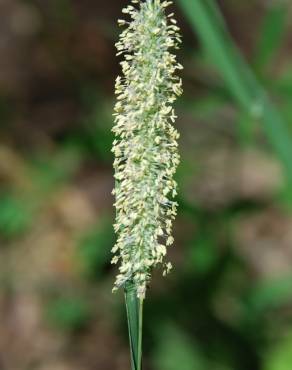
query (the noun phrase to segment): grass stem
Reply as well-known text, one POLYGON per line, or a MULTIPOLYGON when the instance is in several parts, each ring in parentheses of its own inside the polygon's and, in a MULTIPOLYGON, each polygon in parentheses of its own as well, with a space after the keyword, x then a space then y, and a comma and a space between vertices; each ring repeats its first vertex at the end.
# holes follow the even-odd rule
POLYGON ((127 314, 128 325, 130 346, 131 356, 131 362, 132 370, 142 370, 142 344, 143 322, 143 299, 137 297, 137 292, 135 288, 132 284, 128 284, 125 288, 125 299, 127 314))

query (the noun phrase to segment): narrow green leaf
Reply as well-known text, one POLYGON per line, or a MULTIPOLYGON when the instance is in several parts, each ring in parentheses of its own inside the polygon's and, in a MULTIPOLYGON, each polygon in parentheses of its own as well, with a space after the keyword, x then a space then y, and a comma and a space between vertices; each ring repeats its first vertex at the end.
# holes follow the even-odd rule
POLYGON ((191 25, 194 29, 201 41, 202 46, 209 55, 212 60, 216 61, 216 65, 223 75, 228 84, 229 87, 242 106, 247 107, 253 104, 249 86, 244 77, 245 76, 238 72, 239 65, 241 63, 233 48, 227 47, 228 37, 225 30, 223 17, 222 19, 219 11, 213 2, 208 1, 195 0, 191 1, 187 0, 178 0, 180 5, 191 25))
POLYGON ((128 325, 130 346, 131 356, 131 360, 132 370, 142 370, 142 334, 143 312, 143 299, 139 299, 137 296, 137 292, 134 286, 129 283, 125 288, 125 298, 127 313, 128 325))
POLYGON ((262 86, 259 83, 253 73, 240 54, 229 35, 222 16, 217 6, 213 0, 177 0, 194 30, 197 34, 203 46, 211 59, 215 62, 217 67, 220 71, 227 87, 242 109, 248 113, 253 117, 261 121, 263 129, 272 147, 283 165, 289 187, 292 187, 292 139, 290 129, 287 123, 283 120, 281 115, 271 102, 262 86))
POLYGON ((255 67, 259 72, 270 63, 277 50, 281 44, 281 40, 285 31, 287 16, 287 6, 282 3, 276 3, 270 6, 263 20, 260 31, 259 40, 256 46, 255 51, 255 57, 254 61, 255 67))

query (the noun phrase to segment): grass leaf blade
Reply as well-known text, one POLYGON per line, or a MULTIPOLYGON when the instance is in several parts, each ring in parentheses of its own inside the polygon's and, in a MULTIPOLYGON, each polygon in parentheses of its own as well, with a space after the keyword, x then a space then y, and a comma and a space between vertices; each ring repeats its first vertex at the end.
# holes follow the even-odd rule
POLYGON ((216 61, 216 65, 222 76, 230 92, 243 110, 261 121, 264 132, 275 152, 282 163, 284 168, 288 186, 292 189, 292 134, 289 125, 283 120, 281 115, 268 97, 264 89, 256 78, 250 67, 245 62, 231 38, 225 25, 224 20, 216 3, 212 0, 177 0, 184 13, 200 40, 202 45, 212 60, 216 61))
POLYGON ((281 43, 281 40, 285 31, 288 12, 287 11, 287 7, 285 4, 279 3, 270 6, 263 20, 261 28, 258 42, 255 49, 256 52, 254 65, 259 72, 263 69, 270 63, 274 56, 281 43))
POLYGON ((143 299, 139 299, 137 296, 137 292, 134 286, 130 284, 125 287, 125 298, 127 314, 128 325, 130 346, 131 356, 131 360, 132 370, 142 370, 142 334, 143 312, 143 299))

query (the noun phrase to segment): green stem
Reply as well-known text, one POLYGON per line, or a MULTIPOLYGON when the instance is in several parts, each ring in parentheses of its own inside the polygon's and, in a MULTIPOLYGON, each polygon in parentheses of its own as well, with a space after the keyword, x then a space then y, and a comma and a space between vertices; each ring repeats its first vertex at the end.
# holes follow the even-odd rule
POLYGON ((143 299, 140 299, 139 307, 140 305, 139 314, 139 333, 138 350, 138 357, 139 363, 138 361, 139 367, 138 365, 138 370, 142 370, 142 342, 143 324, 143 299))
POLYGON ((221 73, 226 85, 233 96, 242 109, 262 122, 262 126, 271 145, 281 161, 285 170, 287 181, 290 188, 292 187, 292 140, 290 127, 278 111, 269 98, 253 72, 241 55, 230 36, 219 8, 213 0, 177 0, 195 32, 196 32, 204 48, 211 58, 216 62, 216 66, 221 73))
POLYGON ((142 370, 142 343, 143 321, 143 299, 139 299, 137 296, 137 292, 133 284, 128 284, 125 288, 125 299, 127 314, 128 325, 130 346, 131 358, 131 362, 132 370, 142 370))

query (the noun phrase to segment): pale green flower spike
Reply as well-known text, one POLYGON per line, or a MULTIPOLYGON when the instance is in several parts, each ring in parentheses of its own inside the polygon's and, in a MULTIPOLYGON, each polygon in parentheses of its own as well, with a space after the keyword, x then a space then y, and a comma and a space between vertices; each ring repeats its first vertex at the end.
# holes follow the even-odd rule
POLYGON ((115 264, 120 262, 119 273, 116 279, 114 290, 126 283, 130 283, 135 286, 139 298, 144 299, 151 272, 155 266, 161 264, 165 274, 172 268, 171 264, 163 261, 168 247, 173 244, 172 229, 172 222, 176 215, 177 203, 172 200, 176 193, 177 184, 173 179, 179 160, 177 140, 180 136, 172 124, 176 118, 172 105, 176 99, 182 92, 182 83, 180 78, 176 76, 176 71, 182 69, 171 49, 177 49, 181 40, 173 14, 165 15, 165 8, 172 2, 159 0, 148 0, 144 1, 132 0, 138 9, 131 5, 122 10, 132 18, 130 22, 119 20, 119 25, 126 25, 126 29, 121 33, 119 41, 116 45, 119 55, 124 53, 124 59, 121 63, 123 76, 116 79, 116 88, 117 102, 115 106, 115 124, 113 131, 116 137, 112 150, 115 156, 114 163, 116 186, 113 192, 115 196, 116 218, 115 231, 118 236, 116 244, 112 250, 115 255, 111 262, 115 264))

